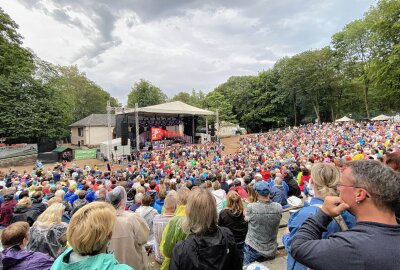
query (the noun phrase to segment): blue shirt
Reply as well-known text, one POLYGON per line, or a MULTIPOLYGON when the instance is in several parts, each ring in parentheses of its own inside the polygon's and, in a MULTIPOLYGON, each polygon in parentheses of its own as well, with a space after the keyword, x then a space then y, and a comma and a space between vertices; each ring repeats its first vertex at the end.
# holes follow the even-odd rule
MULTIPOLYGON (((309 206, 304 207, 298 211, 292 214, 288 222, 288 226, 290 233, 284 234, 282 240, 286 250, 288 254, 287 257, 287 269, 303 270, 307 270, 307 267, 295 261, 291 255, 291 250, 290 246, 293 238, 305 220, 309 217, 315 215, 318 211, 320 209, 318 205, 323 205, 323 198, 313 197, 310 202, 309 206)), ((335 220, 331 220, 333 221, 328 225, 327 230, 322 236, 323 240, 327 238, 332 234, 341 231, 341 230, 338 224, 335 220)), ((354 226, 356 222, 355 217, 346 211, 341 214, 348 227, 350 228, 354 226)))

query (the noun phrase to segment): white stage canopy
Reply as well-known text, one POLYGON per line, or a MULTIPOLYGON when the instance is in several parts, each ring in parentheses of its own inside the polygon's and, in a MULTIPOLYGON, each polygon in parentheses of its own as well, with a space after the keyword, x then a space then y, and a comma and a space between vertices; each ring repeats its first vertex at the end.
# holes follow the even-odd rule
MULTIPOLYGON (((155 105, 144 107, 139 107, 138 110, 139 115, 148 114, 166 114, 187 115, 196 115, 201 116, 214 115, 214 112, 195 107, 184 103, 180 101, 171 102, 155 105)), ((136 109, 132 108, 133 109, 126 109, 124 113, 134 113, 136 109)))

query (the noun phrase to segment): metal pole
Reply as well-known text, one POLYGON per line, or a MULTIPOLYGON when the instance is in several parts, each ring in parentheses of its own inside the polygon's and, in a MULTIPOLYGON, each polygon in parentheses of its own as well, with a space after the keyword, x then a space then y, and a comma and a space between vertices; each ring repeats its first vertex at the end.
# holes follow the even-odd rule
POLYGON ((208 135, 208 118, 207 115, 205 121, 206 119, 206 135, 208 135))
POLYGON ((139 126, 139 122, 138 107, 138 103, 135 103, 135 122, 136 138, 136 149, 139 153, 140 149, 140 141, 139 126))
POLYGON ((195 127, 195 124, 194 115, 192 115, 192 142, 194 145, 195 141, 195 129, 194 131, 195 127))
POLYGON ((108 100, 107 103, 107 108, 106 106, 107 114, 108 132, 108 145, 107 158, 109 162, 110 162, 111 140, 111 111, 110 100, 108 100))
POLYGON ((216 111, 216 122, 215 126, 216 132, 216 141, 219 142, 219 113, 217 109, 216 111))

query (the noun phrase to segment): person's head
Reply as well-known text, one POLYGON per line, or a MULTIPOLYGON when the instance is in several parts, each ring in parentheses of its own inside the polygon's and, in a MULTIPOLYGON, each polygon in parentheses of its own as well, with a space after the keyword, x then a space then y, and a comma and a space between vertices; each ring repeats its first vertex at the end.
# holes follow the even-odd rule
POLYGON ((151 206, 152 201, 152 197, 150 195, 146 194, 144 194, 142 200, 142 205, 145 206, 151 206))
POLYGON ((62 203, 62 199, 58 197, 53 197, 49 200, 48 201, 48 207, 49 207, 54 204, 61 203, 62 203))
POLYGON ((109 192, 108 192, 106 200, 109 203, 116 209, 124 209, 126 204, 127 196, 126 189, 121 186, 117 186, 112 190, 109 192))
POLYGON ((26 207, 28 208, 32 206, 32 202, 30 198, 29 197, 26 197, 22 198, 22 199, 18 201, 17 206, 22 207, 26 207))
POLYGON ((159 199, 165 199, 167 195, 167 193, 165 187, 164 185, 164 187, 160 187, 158 194, 159 199))
POLYGON ((165 212, 168 213, 174 213, 177 205, 177 200, 175 196, 171 195, 167 195, 167 197, 165 199, 164 204, 165 212))
POLYGON ((182 187, 178 190, 177 195, 177 201, 178 205, 186 205, 187 203, 188 198, 190 191, 189 189, 185 187, 182 187))
POLYGON ((63 201, 65 193, 64 190, 60 189, 55 192, 55 197, 58 197, 62 199, 63 201))
POLYGON ((93 202, 86 205, 79 209, 72 217, 67 230, 67 240, 75 252, 81 255, 96 255, 100 253, 104 253, 106 251, 106 247, 111 237, 116 218, 116 211, 110 204, 103 202, 93 202))
POLYGON ((226 196, 227 203, 226 207, 231 210, 232 213, 237 216, 241 215, 243 212, 243 205, 242 200, 240 196, 236 191, 232 190, 228 192, 227 197, 226 196))
POLYGON ((392 169, 378 161, 370 160, 357 160, 345 164, 345 168, 342 174, 338 188, 342 200, 350 206, 350 211, 357 215, 357 209, 364 205, 372 204, 377 208, 383 211, 387 211, 394 212, 399 200, 400 188, 400 174, 396 172, 392 169))
POLYGON ((278 186, 282 185, 282 178, 280 177, 276 177, 274 180, 274 184, 278 186))
POLYGON ((259 181, 254 184, 254 189, 258 196, 258 200, 264 200, 269 198, 270 188, 270 186, 264 181, 259 181))
POLYGON ((142 193, 137 193, 135 196, 135 203, 137 204, 141 204, 142 202, 142 201, 144 194, 142 193))
POLYGON ((1 241, 3 248, 6 248, 14 246, 19 246, 23 249, 27 244, 29 240, 29 224, 26 222, 19 221, 21 222, 16 222, 11 224, 3 230, 2 234, 1 235, 1 241))
POLYGON ((136 193, 143 193, 144 195, 145 191, 145 190, 143 186, 140 186, 136 188, 136 193))
POLYGON ((85 190, 81 190, 81 192, 80 190, 78 195, 79 199, 83 200, 84 198, 85 200, 86 192, 85 190))
POLYGON ((317 196, 323 198, 327 196, 335 196, 338 194, 336 188, 339 182, 340 177, 340 173, 339 169, 332 164, 326 163, 315 163, 311 169, 311 180, 314 187, 314 191, 317 196))
POLYGON ((214 181, 212 184, 213 189, 215 190, 219 190, 221 187, 220 183, 218 181, 214 181))
POLYGON ((183 227, 186 232, 191 233, 198 235, 203 235, 215 229, 217 225, 218 216, 216 206, 216 202, 213 195, 206 189, 196 188, 190 192, 190 195, 188 199, 185 212, 186 212, 186 216, 183 223, 183 227))
POLYGON ((386 155, 385 163, 394 170, 398 172, 400 172, 400 152, 394 152, 386 155))
POLYGON ((33 193, 32 196, 33 199, 41 199, 42 197, 42 192, 41 191, 37 191, 33 193))
POLYGON ((55 203, 50 206, 38 217, 37 221, 49 226, 61 223, 63 213, 64 213, 65 206, 61 203, 55 203))

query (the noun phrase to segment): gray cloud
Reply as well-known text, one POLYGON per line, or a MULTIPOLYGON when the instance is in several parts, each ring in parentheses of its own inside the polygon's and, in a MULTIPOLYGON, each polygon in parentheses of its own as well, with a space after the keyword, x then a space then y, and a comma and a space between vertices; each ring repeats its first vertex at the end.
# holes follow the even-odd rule
MULTIPOLYGON (((171 96, 179 91, 195 89, 209 91, 230 77, 236 75, 253 75, 272 66, 275 61, 284 56, 291 55, 310 49, 318 48, 329 45, 331 35, 343 28, 345 24, 361 16, 375 0, 279 0, 257 0, 253 1, 231 0, 212 1, 208 0, 119 0, 115 1, 103 0, 39 0, 35 1, 17 0, 31 12, 40 12, 69 27, 84 37, 84 41, 65 36, 61 37, 66 47, 54 49, 69 52, 68 64, 77 64, 93 80, 124 102, 131 86, 141 78, 149 80, 158 86, 171 96), (77 44, 73 49, 69 49, 72 44, 77 44)), ((66 56, 61 55, 49 61, 65 61, 66 56)), ((28 30, 30 22, 16 22, 28 30)), ((38 31, 33 28, 28 31, 38 31)))

